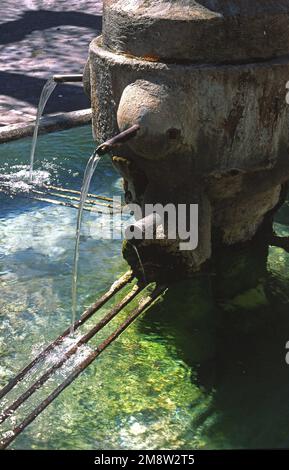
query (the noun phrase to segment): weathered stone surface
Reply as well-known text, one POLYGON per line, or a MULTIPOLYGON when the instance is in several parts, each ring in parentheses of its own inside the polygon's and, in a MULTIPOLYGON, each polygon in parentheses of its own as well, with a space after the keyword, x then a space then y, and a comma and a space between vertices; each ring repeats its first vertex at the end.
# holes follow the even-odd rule
POLYGON ((125 53, 140 57, 148 57, 155 60, 169 61, 210 62, 246 62, 285 55, 289 53, 288 35, 289 31, 289 4, 287 0, 176 0, 172 1, 164 0, 107 0, 104 5, 104 21, 103 34, 104 46, 116 52, 125 53))
MULTIPOLYGON (((199 244, 196 250, 181 252, 178 247, 179 240, 167 239, 141 242, 138 246, 142 259, 151 266, 163 262, 167 271, 174 270, 190 273, 200 268, 211 257, 214 238, 224 245, 231 245, 252 239, 266 217, 279 203, 282 185, 289 179, 289 107, 286 103, 286 84, 289 79, 288 24, 289 2, 255 1, 180 1, 170 2, 138 1, 107 1, 104 17, 104 34, 90 44, 89 69, 94 131, 97 139, 104 140, 136 123, 141 127, 135 138, 115 152, 114 161, 125 180, 125 189, 130 199, 142 205, 149 203, 199 204, 199 244), (179 46, 180 54, 175 52, 179 46), (128 29, 128 17, 131 22, 128 29)), ((130 258, 129 244, 124 254, 130 258)))
MULTIPOLYGON (((154 134, 158 129, 162 136, 173 126, 182 132, 177 139, 179 147, 175 158, 183 158, 183 153, 189 152, 195 167, 198 171, 228 170, 234 168, 265 167, 274 164, 281 153, 288 150, 289 142, 289 108, 285 100, 287 91, 285 87, 289 76, 289 61, 283 59, 248 65, 203 66, 167 64, 155 63, 113 54, 99 46, 99 39, 91 42, 90 57, 94 126, 100 139, 106 138, 118 129, 116 117, 118 112, 120 129, 138 121, 144 127, 132 144, 145 158, 156 159, 162 158, 161 142, 152 143, 154 134), (131 96, 124 104, 125 94, 122 101, 123 110, 118 108, 123 93, 128 94, 129 87, 131 96), (147 131, 147 142, 144 136, 147 131)), ((165 152, 169 155, 175 152, 176 144, 174 138, 170 141, 168 133, 167 140, 172 147, 165 152)))

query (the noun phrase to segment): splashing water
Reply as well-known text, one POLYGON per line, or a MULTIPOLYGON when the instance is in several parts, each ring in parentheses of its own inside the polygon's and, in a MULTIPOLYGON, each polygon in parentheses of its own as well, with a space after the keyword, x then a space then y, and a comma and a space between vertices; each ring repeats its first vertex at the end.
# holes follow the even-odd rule
POLYGON ((47 102, 49 98, 54 90, 57 84, 52 77, 47 80, 42 90, 38 106, 36 118, 34 131, 32 141, 30 156, 30 162, 29 181, 32 182, 33 178, 33 172, 35 153, 36 146, 39 126, 40 120, 47 102))
MULTIPOLYGON (((0 185, 1 191, 8 194, 13 195, 20 193, 28 193, 31 189, 31 185, 29 179, 29 170, 28 165, 15 165, 11 167, 12 173, 6 173, 0 174, 0 185)), ((38 170, 34 172, 34 179, 33 183, 35 187, 40 187, 50 182, 50 172, 43 170, 44 171, 38 170)))
POLYGON ((72 280, 72 320, 70 332, 72 336, 74 333, 74 324, 76 319, 77 307, 77 288, 78 270, 79 254, 80 236, 82 219, 83 211, 89 188, 92 177, 101 158, 95 151, 90 158, 85 169, 81 191, 77 220, 76 233, 75 245, 74 254, 73 273, 72 280))

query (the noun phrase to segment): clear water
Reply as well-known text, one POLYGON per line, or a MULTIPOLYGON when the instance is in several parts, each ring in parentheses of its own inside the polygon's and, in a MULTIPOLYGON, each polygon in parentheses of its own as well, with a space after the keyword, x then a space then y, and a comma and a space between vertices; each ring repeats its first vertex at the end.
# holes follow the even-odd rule
POLYGON ((36 146, 37 142, 38 132, 40 122, 44 109, 49 98, 53 92, 58 83, 53 80, 53 76, 47 80, 44 86, 41 93, 38 106, 37 111, 34 130, 31 147, 30 156, 29 179, 31 182, 34 178, 33 172, 36 146))
MULTIPOLYGON (((255 249, 250 253, 233 253, 225 259, 233 262, 229 266, 220 260, 220 275, 199 278, 172 286, 165 298, 132 326, 14 441, 11 447, 15 449, 159 449, 289 447, 289 367, 285 361, 285 345, 289 338, 289 255, 279 248, 270 248, 268 257, 255 249)), ((46 344, 69 326, 71 317, 71 282, 77 213, 75 209, 31 201, 23 194, 13 195, 1 194, 0 245, 0 382, 1 386, 46 344)), ((100 240, 97 236, 97 214, 85 212, 80 248, 78 305, 87 306, 127 267, 121 256, 121 241, 100 240), (94 222, 94 231, 89 230, 94 222)), ((89 127, 39 137, 39 170, 49 172, 50 183, 80 190, 85 165, 94 147, 89 127)), ((105 157, 100 162, 90 190, 106 195, 121 194, 121 180, 105 157)), ((14 165, 26 165, 30 144, 29 139, 0 146, 1 173, 8 174, 14 165)), ((44 391, 38 391, 7 423, 7 431, 44 396, 44 391)), ((276 231, 288 235, 289 207, 284 205, 276 220, 276 231)), ((64 375, 60 372, 46 386, 52 388, 64 375)), ((47 359, 49 366, 62 354, 57 352, 47 359)), ((97 342, 93 341, 81 353, 84 357, 97 342)), ((74 365, 77 356, 70 361, 65 372, 74 365)), ((107 311, 107 306, 98 316, 107 311)))

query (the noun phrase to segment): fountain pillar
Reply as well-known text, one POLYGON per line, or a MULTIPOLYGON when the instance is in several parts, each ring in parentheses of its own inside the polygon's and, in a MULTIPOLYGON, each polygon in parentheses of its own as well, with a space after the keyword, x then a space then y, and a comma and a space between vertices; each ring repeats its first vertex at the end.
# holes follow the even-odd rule
MULTIPOLYGON (((251 2, 240 0, 104 0, 103 34, 91 42, 85 81, 91 97, 95 139, 102 141, 135 124, 140 124, 140 130, 135 138, 114 152, 112 161, 124 178, 124 186, 127 200, 140 204, 143 209, 147 203, 199 204, 199 233, 197 249, 183 251, 179 249, 179 239, 171 240, 167 238, 138 241, 138 249, 148 271, 162 270, 174 276, 189 275, 201 269, 220 247, 250 241, 280 203, 282 188, 289 178, 289 107, 286 103, 286 84, 289 79, 289 0, 258 0, 251 2)), ((134 267, 137 263, 127 244, 124 248, 124 255, 134 267)))

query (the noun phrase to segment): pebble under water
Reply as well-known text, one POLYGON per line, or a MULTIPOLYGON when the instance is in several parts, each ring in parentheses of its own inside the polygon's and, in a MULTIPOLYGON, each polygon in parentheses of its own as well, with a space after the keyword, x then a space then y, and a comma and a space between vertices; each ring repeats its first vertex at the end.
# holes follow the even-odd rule
MULTIPOLYGON (((12 443, 11 449, 181 449, 268 448, 289 446, 289 366, 285 363, 286 343, 289 339, 289 255, 280 248, 270 248, 268 256, 257 253, 246 258, 243 253, 235 253, 235 263, 229 268, 224 266, 223 277, 204 276, 175 284, 160 301, 138 320, 111 346, 12 443)), ((31 138, 0 145, 0 185, 4 180, 13 186, 0 193, 0 381, 1 387, 46 345, 70 325, 71 317, 71 280, 77 211, 73 208, 57 206, 29 199, 23 188, 15 188, 11 174, 29 170, 27 163, 31 138)), ((101 240, 98 231, 98 214, 85 213, 80 248, 78 299, 80 311, 91 303, 128 267, 121 255, 121 240, 101 240)), ((50 184, 79 190, 87 161, 94 148, 90 126, 38 137, 37 154, 42 158, 34 165, 40 176, 39 184, 48 179, 50 184)), ((108 159, 102 158, 89 191, 108 196, 121 195, 121 180, 108 159)), ((40 390, 2 426, 8 431, 52 389, 75 364, 75 357, 48 382, 45 390, 40 390)), ((289 208, 286 202, 276 217, 275 230, 282 235, 289 235, 289 208)), ((83 358, 112 326, 82 349, 77 359, 83 358)), ((14 391, 0 404, 0 412, 16 396, 14 391)), ((108 310, 107 306, 88 322, 90 326, 108 310)), ((47 358, 48 366, 61 354, 61 349, 47 358)), ((27 378, 32 381, 37 369, 27 378)), ((119 293, 113 303, 121 298, 119 293)))

